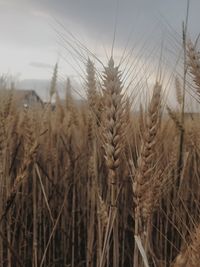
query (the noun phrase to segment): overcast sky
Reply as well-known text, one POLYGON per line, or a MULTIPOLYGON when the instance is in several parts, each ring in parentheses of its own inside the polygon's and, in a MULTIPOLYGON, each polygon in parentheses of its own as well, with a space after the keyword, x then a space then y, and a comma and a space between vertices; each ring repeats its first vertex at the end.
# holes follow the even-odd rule
MULTIPOLYGON (((181 23, 185 19, 186 9, 186 0, 77 0, 0 0, 0 73, 9 73, 21 79, 47 79, 51 77, 52 67, 58 59, 61 62, 63 57, 69 59, 64 63, 60 63, 60 68, 63 75, 70 75, 74 74, 74 69, 70 64, 70 60, 67 53, 60 44, 60 40, 56 33, 55 29, 59 32, 63 32, 62 28, 55 20, 55 19, 63 24, 67 30, 74 34, 81 42, 87 46, 100 57, 105 58, 106 53, 110 56, 115 24, 116 24, 116 36, 114 52, 116 57, 120 57, 129 38, 130 40, 130 46, 141 45, 159 48, 163 40, 170 43, 172 49, 176 31, 181 33, 181 23)), ((200 0, 191 0, 190 6, 189 27, 189 32, 192 37, 196 37, 200 31, 200 0)), ((65 45, 63 40, 61 44, 65 45)))

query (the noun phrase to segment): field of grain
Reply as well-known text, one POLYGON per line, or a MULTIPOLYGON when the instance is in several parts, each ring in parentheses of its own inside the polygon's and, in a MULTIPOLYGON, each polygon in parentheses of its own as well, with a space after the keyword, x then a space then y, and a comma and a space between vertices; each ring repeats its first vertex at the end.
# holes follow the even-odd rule
POLYGON ((102 71, 97 71, 92 58, 86 61, 84 87, 87 96, 86 100, 77 102, 72 93, 73 88, 68 78, 65 90, 65 100, 61 99, 56 89, 58 70, 56 64, 51 82, 49 103, 38 106, 18 106, 14 94, 15 89, 1 83, 0 94, 0 255, 0 267, 32 267, 84 267, 130 267, 200 267, 200 117, 196 114, 185 113, 185 91, 189 89, 186 74, 193 89, 195 101, 200 102, 200 57, 195 45, 190 40, 183 42, 184 55, 182 76, 173 80, 177 91, 177 109, 170 107, 163 99, 164 91, 161 79, 155 80, 150 99, 144 100, 148 104, 141 103, 140 108, 134 113, 133 99, 125 93, 120 66, 115 65, 115 60, 112 56, 102 71), (54 96, 55 104, 51 103, 54 96))

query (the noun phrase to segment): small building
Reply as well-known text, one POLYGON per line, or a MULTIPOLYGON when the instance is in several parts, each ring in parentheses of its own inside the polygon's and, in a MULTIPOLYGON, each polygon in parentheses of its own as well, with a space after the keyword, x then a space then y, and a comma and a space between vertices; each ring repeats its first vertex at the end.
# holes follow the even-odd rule
POLYGON ((10 96, 11 96, 17 107, 29 107, 38 106, 38 104, 41 108, 43 106, 43 102, 36 92, 33 90, 27 90, 16 89, 12 90, 0 90, 0 98, 7 98, 10 96))

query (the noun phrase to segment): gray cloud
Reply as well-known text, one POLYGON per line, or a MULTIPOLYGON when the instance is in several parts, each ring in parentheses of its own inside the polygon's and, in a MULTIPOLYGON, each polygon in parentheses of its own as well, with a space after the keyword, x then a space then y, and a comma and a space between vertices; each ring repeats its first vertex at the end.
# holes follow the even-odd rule
POLYGON ((38 68, 51 69, 53 68, 53 66, 49 64, 41 62, 30 62, 29 66, 30 65, 32 67, 38 68))
MULTIPOLYGON (((111 42, 113 38, 115 20, 117 20, 117 33, 116 40, 120 45, 124 44, 129 37, 129 33, 133 30, 133 40, 143 37, 153 30, 155 31, 154 38, 159 38, 160 33, 166 31, 163 27, 166 21, 177 31, 181 31, 181 24, 185 17, 186 5, 187 0, 170 0, 166 1, 160 0, 87 0, 50 0, 46 1, 36 0, 5 0, 1 1, 0 20, 0 30, 3 36, 4 42, 6 38, 9 42, 20 43, 23 45, 32 45, 37 46, 48 45, 53 38, 53 32, 51 28, 48 24, 53 17, 55 17, 64 24, 66 28, 75 34, 78 28, 95 40, 99 38, 101 41, 111 42), (117 12, 117 3, 119 3, 117 12)), ((200 30, 198 26, 200 22, 199 12, 200 8, 200 1, 196 0, 191 0, 189 27, 192 35, 197 35, 200 30)))
MULTIPOLYGON (((48 65, 53 63, 48 54, 58 54, 57 36, 53 30, 54 27, 60 30, 59 25, 54 21, 54 17, 64 25, 67 29, 77 36, 80 41, 90 40, 97 47, 103 45, 111 45, 113 37, 115 20, 117 20, 116 47, 122 51, 132 29, 131 40, 131 46, 135 43, 142 44, 147 41, 146 47, 153 44, 159 48, 162 37, 173 45, 174 37, 170 39, 174 33, 171 29, 171 33, 167 32, 167 22, 175 30, 181 34, 181 23, 185 19, 186 5, 186 0, 106 0, 8 0, 0 0, 0 25, 1 39, 0 50, 4 48, 4 59, 7 46, 12 49, 13 61, 13 66, 18 64, 19 50, 21 54, 21 67, 20 72, 23 72, 23 63, 32 67, 39 68, 48 69, 48 65), (41 64, 47 59, 46 66, 41 64), (118 11, 117 10, 117 2, 119 2, 118 11), (42 54, 45 54, 45 58, 42 58, 42 54), (82 35, 78 34, 82 31, 82 35), (22 51, 25 51, 23 55, 22 51)), ((189 31, 192 37, 197 36, 200 31, 200 15, 199 17, 200 4, 200 0, 191 0, 190 14, 189 19, 189 31)), ((2 68, 5 62, 1 62, 2 68)), ((10 55, 8 52, 7 56, 9 59, 10 55)))
MULTIPOLYGON (((128 37, 129 32, 132 28, 144 34, 144 35, 157 24, 160 24, 161 30, 165 20, 176 30, 181 30, 181 24, 186 15, 186 8, 187 0, 169 0, 165 1, 161 0, 103 0, 60 0, 56 1, 52 0, 42 2, 38 0, 36 1, 39 7, 50 14, 54 15, 59 19, 65 21, 65 19, 69 19, 83 28, 92 35, 97 35, 97 33, 106 36, 110 39, 113 39, 114 23, 117 16, 117 31, 119 40, 123 39, 128 37), (117 10, 117 2, 119 2, 118 11, 117 10)), ((199 28, 200 22, 199 12, 200 8, 200 1, 196 0, 191 0, 189 27, 191 33, 198 34, 200 30, 199 28)))

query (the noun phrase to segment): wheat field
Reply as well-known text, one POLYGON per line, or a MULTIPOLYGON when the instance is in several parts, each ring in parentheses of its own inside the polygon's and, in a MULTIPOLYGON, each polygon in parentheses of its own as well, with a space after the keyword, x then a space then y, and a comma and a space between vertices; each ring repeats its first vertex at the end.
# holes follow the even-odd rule
POLYGON ((186 70, 194 90, 195 101, 200 102, 200 60, 199 53, 194 43, 186 39, 185 44, 185 58, 182 77, 175 78, 174 83, 177 93, 177 109, 172 108, 163 100, 164 90, 161 79, 155 80, 151 97, 145 100, 146 105, 141 105, 137 112, 133 111, 132 99, 126 95, 120 65, 115 65, 115 58, 111 57, 108 63, 101 72, 97 70, 92 59, 88 59, 85 65, 85 76, 84 89, 86 93, 86 100, 78 103, 72 93, 73 88, 68 78, 65 89, 65 100, 61 99, 56 89, 58 69, 56 64, 51 82, 49 103, 43 106, 18 107, 14 95, 15 89, 5 85, 0 90, 0 256, 0 267, 24 266, 45 267, 83 267, 130 267, 200 267, 200 261, 200 125, 200 114, 186 114, 185 110, 186 70), (55 104, 51 104, 51 97, 55 97, 55 104))

